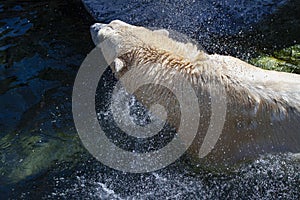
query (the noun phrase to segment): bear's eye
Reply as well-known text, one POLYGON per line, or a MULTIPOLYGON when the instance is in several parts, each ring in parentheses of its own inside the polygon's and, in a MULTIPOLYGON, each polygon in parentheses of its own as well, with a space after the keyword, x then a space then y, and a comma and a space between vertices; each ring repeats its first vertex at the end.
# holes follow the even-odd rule
POLYGON ((113 28, 111 25, 107 25, 106 28, 110 29, 114 29, 113 28))

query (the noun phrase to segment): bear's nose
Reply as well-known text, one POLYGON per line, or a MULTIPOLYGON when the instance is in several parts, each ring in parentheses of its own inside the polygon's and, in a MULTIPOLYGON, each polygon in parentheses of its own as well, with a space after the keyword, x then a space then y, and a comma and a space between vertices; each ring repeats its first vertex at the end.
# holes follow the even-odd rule
POLYGON ((107 24, 97 23, 94 24, 90 27, 91 31, 98 32, 98 31, 106 26, 107 26, 107 24))
POLYGON ((90 27, 90 31, 92 38, 92 39, 96 45, 99 44, 99 40, 97 36, 98 36, 98 34, 99 30, 105 27, 106 25, 107 27, 107 24, 97 23, 96 23, 91 26, 90 27))

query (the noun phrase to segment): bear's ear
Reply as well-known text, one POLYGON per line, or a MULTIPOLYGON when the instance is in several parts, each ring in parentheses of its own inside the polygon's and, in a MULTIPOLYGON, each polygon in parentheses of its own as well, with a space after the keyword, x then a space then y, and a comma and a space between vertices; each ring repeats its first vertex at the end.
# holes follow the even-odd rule
POLYGON ((159 29, 161 30, 156 30, 152 31, 155 33, 159 33, 160 34, 168 37, 169 36, 169 32, 165 29, 159 29))
POLYGON ((120 72, 124 66, 124 63, 121 59, 117 58, 116 58, 111 65, 112 69, 114 73, 120 72))

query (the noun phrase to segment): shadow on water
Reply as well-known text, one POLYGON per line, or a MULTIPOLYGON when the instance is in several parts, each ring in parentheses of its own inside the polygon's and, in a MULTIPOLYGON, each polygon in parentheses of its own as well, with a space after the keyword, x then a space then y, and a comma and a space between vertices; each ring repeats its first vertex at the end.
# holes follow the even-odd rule
MULTIPOLYGON (((132 174, 116 171, 104 166, 89 155, 83 147, 77 135, 73 122, 71 110, 71 98, 72 86, 78 69, 85 56, 94 47, 89 34, 89 27, 94 21, 85 10, 80 1, 69 1, 32 2, 8 1, 0 3, 0 161, 0 199, 75 198, 93 199, 106 198, 118 199, 127 198, 152 199, 157 198, 175 198, 182 199, 189 198, 218 199, 237 198, 296 199, 300 199, 300 164, 288 155, 265 156, 250 163, 246 163, 232 173, 212 173, 198 166, 190 166, 188 158, 182 158, 170 166, 154 173, 142 174, 132 174)), ((247 60, 261 53, 267 53, 300 43, 299 2, 294 0, 259 23, 252 26, 250 30, 227 32, 226 19, 236 21, 236 16, 228 19, 218 18, 219 14, 211 19, 205 17, 202 25, 196 28, 193 23, 202 23, 200 16, 189 24, 187 18, 180 23, 173 24, 165 18, 166 12, 162 12, 158 15, 153 15, 153 9, 148 10, 144 7, 149 1, 142 3, 135 1, 135 10, 131 10, 133 5, 129 5, 125 11, 116 5, 105 7, 100 20, 107 23, 114 18, 124 19, 128 22, 146 26, 166 26, 174 30, 178 30, 199 41, 209 53, 229 54, 247 60), (217 26, 205 29, 213 19, 217 19, 217 24, 223 24, 220 33, 217 26), (142 10, 144 15, 138 15, 142 10), (145 19, 148 15, 152 19, 145 19)), ((183 6, 172 11, 180 13, 193 15, 186 6, 186 1, 179 1, 183 6)), ((107 71, 99 85, 113 84, 111 72, 107 71)), ((222 3, 213 3, 221 14, 222 3)), ((243 27, 250 25, 243 22, 243 27)), ((106 2, 108 6, 113 2, 106 2)))

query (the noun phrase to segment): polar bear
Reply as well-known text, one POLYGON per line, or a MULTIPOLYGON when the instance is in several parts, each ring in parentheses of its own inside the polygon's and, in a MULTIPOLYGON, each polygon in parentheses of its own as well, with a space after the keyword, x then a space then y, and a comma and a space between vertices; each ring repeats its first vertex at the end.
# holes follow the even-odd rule
MULTIPOLYGON (((118 79, 129 70, 135 68, 141 68, 145 76, 155 72, 156 77, 173 81, 170 69, 175 70, 184 76, 192 86, 197 95, 201 114, 198 127, 198 133, 189 150, 202 163, 214 165, 230 165, 249 160, 254 158, 261 154, 269 153, 288 152, 296 153, 300 152, 300 76, 295 74, 263 70, 231 56, 210 55, 199 49, 193 44, 180 42, 170 38, 168 30, 150 30, 146 28, 128 24, 119 20, 115 20, 108 24, 97 23, 91 26, 92 39, 96 45, 106 42, 105 48, 114 54, 111 66, 114 73, 118 79), (224 88, 226 97, 226 104, 225 121, 218 139, 210 152, 204 157, 199 158, 199 148, 202 144, 209 127, 210 120, 212 116, 211 108, 212 102, 210 85, 212 81, 216 88, 224 88)), ((136 97, 146 106, 152 102, 144 99, 149 98, 165 106, 168 112, 167 120, 173 126, 178 128, 178 119, 180 115, 178 103, 172 94, 162 88, 157 88, 152 92, 135 92, 136 97)))

